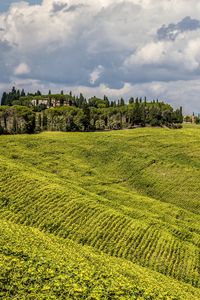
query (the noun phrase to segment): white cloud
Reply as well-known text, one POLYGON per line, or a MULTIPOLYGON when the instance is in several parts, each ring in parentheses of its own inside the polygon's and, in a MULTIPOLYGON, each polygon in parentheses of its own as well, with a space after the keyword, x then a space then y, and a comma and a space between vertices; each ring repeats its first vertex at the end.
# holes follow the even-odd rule
POLYGON ((30 70, 29 66, 25 63, 21 63, 15 68, 14 73, 16 75, 22 75, 30 73, 31 70, 30 70))
POLYGON ((125 58, 123 65, 124 70, 130 72, 136 69, 145 74, 145 70, 152 73, 152 80, 159 80, 164 81, 188 79, 188 80, 195 79, 199 79, 200 67, 200 55, 199 51, 200 47, 200 41, 199 36, 200 30, 196 30, 195 32, 187 32, 181 35, 175 40, 155 40, 140 47, 129 56, 125 58), (156 78, 154 77, 154 73, 158 77, 156 78), (169 77, 169 71, 171 77, 169 77))
POLYGON ((92 85, 96 83, 96 82, 100 77, 104 70, 104 67, 100 65, 97 67, 91 72, 90 77, 90 82, 92 85))
MULTIPOLYGON (((158 38, 157 31, 165 24, 171 35, 169 23, 185 25, 184 21, 180 23, 186 16, 200 20, 200 2, 195 0, 123 0, 43 0, 42 5, 30 5, 26 2, 20 1, 13 2, 8 12, 0 13, 0 66, 1 70, 0 79, 2 86, 6 83, 12 85, 13 80, 17 82, 15 77, 23 77, 28 87, 30 81, 39 86, 68 87, 86 90, 95 94, 95 88, 98 94, 102 92, 115 96, 140 92, 149 93, 150 96, 169 95, 172 102, 176 103, 178 98, 174 86, 184 87, 188 84, 187 91, 181 97, 181 103, 187 106, 191 99, 197 99, 199 91, 196 84, 200 78, 200 30, 185 31, 183 26, 179 34, 175 34, 174 40, 158 38)), ((192 104, 197 110, 196 100, 193 100, 192 104)))

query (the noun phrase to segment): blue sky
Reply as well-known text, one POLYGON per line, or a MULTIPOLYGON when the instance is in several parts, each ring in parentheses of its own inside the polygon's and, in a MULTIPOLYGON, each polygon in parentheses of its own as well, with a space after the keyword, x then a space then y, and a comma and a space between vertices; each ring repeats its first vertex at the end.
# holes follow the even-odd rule
POLYGON ((50 89, 56 92, 62 90, 66 92, 70 90, 77 94, 83 92, 87 98, 94 95, 101 96, 106 95, 112 99, 123 97, 127 100, 132 96, 146 96, 151 99, 161 99, 169 102, 176 107, 182 105, 186 113, 200 113, 200 3, 196 0, 161 0, 98 0, 66 0, 20 1, 0 0, 0 94, 14 85, 19 88, 23 87, 28 91, 39 89, 45 92, 50 89))
MULTIPOLYGON (((12 4, 14 2, 21 2, 17 0, 16 1, 8 0, 1 0, 0 3, 0 11, 4 11, 8 10, 8 9, 11 3, 12 4)), ((41 0, 24 0, 27 2, 33 5, 35 4, 39 4, 43 1, 41 0)))

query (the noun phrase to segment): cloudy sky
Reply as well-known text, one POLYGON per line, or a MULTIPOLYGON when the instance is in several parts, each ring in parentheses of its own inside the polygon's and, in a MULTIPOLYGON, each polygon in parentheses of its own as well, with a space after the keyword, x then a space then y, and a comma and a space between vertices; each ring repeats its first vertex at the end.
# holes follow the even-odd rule
POLYGON ((200 0, 98 0, 32 0, 22 1, 0 0, 0 94, 14 85, 20 88, 24 87, 28 91, 39 89, 44 92, 49 90, 58 91, 62 89, 67 93, 70 89, 77 94, 81 91, 87 97, 95 95, 101 96, 105 94, 110 97, 116 99, 123 96, 126 100, 131 96, 146 96, 151 99, 156 98, 165 100, 176 106, 183 105, 185 112, 200 113, 200 0))

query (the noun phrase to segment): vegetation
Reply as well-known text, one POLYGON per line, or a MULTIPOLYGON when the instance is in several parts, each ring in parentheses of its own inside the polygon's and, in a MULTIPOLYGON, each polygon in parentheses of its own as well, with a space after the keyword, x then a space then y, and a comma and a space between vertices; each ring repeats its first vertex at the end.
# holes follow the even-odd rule
POLYGON ((33 111, 29 108, 25 106, 0 106, 0 134, 11 134, 30 133, 34 133, 35 131, 35 115, 33 111))
POLYGON ((192 116, 190 116, 188 115, 184 117, 184 121, 187 123, 200 124, 200 114, 197 115, 199 116, 195 116, 194 112, 192 116))
POLYGON ((47 132, 36 135, 0 136, 0 142, 0 233, 0 296, 4 299, 180 299, 200 299, 200 248, 200 222, 199 189, 200 133, 199 128, 191 125, 179 130, 173 131, 166 128, 140 128, 133 130, 81 133, 76 132, 62 133, 47 132))
POLYGON ((182 298, 198 299, 198 291, 194 288, 190 287, 186 284, 181 283, 139 266, 122 259, 113 258, 100 252, 96 252, 91 248, 79 245, 67 239, 65 240, 43 233, 37 229, 17 225, 10 222, 0 221, 0 243, 1 247, 0 264, 0 297, 5 300, 10 299, 107 299, 162 299, 177 300, 182 298))
POLYGON ((1 128, 1 133, 20 133, 39 132, 44 130, 53 131, 84 131, 107 130, 119 130, 119 129, 150 126, 166 126, 170 128, 180 128, 183 121, 182 108, 174 110, 170 105, 158 100, 154 101, 148 102, 146 98, 130 98, 127 105, 122 97, 119 101, 110 101, 105 95, 103 100, 95 97, 86 100, 82 94, 75 96, 70 92, 69 95, 64 95, 63 91, 59 94, 51 94, 50 90, 48 95, 41 95, 40 90, 33 94, 25 94, 24 90, 20 91, 13 88, 10 93, 3 92, 1 103, 2 105, 0 118, 1 128), (23 117, 23 122, 15 115, 10 107, 23 110, 27 109, 27 120, 23 117), (30 125, 30 114, 32 119, 36 120, 33 127, 32 120, 30 125), (8 127, 7 123, 14 124, 8 127), (18 125, 16 129, 16 122, 18 125))

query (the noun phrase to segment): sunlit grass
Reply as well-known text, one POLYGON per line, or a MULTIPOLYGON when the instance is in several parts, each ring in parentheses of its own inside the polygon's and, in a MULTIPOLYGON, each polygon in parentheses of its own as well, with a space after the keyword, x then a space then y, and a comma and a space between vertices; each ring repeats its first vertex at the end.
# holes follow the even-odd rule
MULTIPOLYGON (((102 254, 98 257, 99 263, 113 261, 112 270, 116 275, 112 284, 117 285, 117 294, 120 290, 117 279, 121 262, 118 258, 123 259, 124 271, 123 275, 124 285, 121 290, 128 284, 133 291, 135 286, 130 278, 130 273, 136 268, 145 267, 144 281, 156 271, 158 281, 167 276, 166 289, 162 288, 162 294, 164 290, 174 294, 177 287, 181 299, 190 299, 192 291, 199 287, 200 211, 199 193, 200 187, 200 134, 199 127, 184 125, 184 129, 178 130, 147 128, 109 132, 77 133, 65 133, 47 132, 36 135, 0 136, 0 219, 13 222, 3 224, 8 235, 10 225, 11 227, 9 247, 12 248, 12 240, 19 230, 25 230, 30 238, 29 228, 19 227, 13 224, 29 225, 46 239, 48 234, 48 242, 53 243, 54 236, 58 237, 56 255, 61 243, 69 253, 66 259, 73 258, 72 252, 68 247, 72 240, 79 251, 86 251, 89 255, 100 250, 102 254), (183 289, 184 297, 179 286, 184 286, 188 284, 188 293, 183 289), (175 288, 170 287, 171 281, 175 288)), ((91 288, 82 288, 79 297, 86 297, 84 293, 91 293, 91 288)), ((138 299, 130 297, 131 293, 127 287, 129 292, 120 296, 124 299, 138 299)), ((36 244, 34 236, 33 240, 27 239, 27 247, 31 247, 31 243, 36 244)), ((105 299, 114 299, 105 293, 108 288, 103 288, 105 299)), ((85 262, 90 273, 90 263, 85 262)), ((138 289, 143 289, 142 284, 138 284, 138 289)), ((32 250, 37 252, 34 246, 29 255, 32 256, 32 250)), ((154 295, 152 299, 161 299, 154 295)), ((98 287, 98 279, 94 285, 98 287)), ((62 261, 62 268, 66 267, 62 261)), ((137 276, 141 271, 137 269, 137 276)), ((90 299, 104 299, 96 297, 90 299)), ((93 276, 91 272, 90 281, 93 276)))

